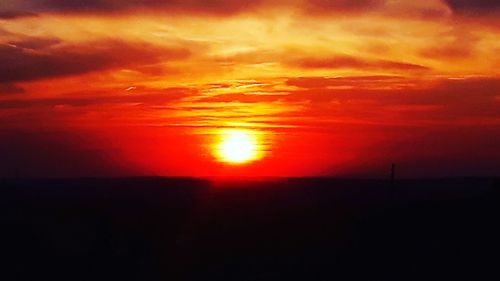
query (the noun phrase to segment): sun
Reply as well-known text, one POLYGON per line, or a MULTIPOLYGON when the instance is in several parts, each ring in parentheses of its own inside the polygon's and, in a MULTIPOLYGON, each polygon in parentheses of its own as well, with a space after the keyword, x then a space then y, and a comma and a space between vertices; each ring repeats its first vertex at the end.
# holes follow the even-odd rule
POLYGON ((215 154, 220 161, 233 164, 241 164, 250 162, 259 158, 260 151, 257 136, 250 131, 242 130, 223 130, 220 135, 220 140, 215 149, 215 154))

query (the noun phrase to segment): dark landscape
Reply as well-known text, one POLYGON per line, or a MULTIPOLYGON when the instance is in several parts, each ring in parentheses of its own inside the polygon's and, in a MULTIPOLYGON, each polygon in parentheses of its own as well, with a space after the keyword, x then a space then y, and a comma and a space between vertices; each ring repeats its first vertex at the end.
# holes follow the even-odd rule
POLYGON ((351 180, 308 178, 252 180, 244 181, 201 180, 184 178, 144 178, 88 179, 1 180, 0 213, 0 245, 2 260, 0 280, 340 280, 499 280, 498 249, 499 180, 494 178, 478 178, 415 180, 400 180, 392 184, 384 180, 351 180))

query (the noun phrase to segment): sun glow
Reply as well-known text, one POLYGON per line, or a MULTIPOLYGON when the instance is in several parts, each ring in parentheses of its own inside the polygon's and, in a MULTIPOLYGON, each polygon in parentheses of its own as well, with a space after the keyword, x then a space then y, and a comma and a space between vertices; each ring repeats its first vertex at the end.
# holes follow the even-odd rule
POLYGON ((215 155, 220 161, 233 164, 244 164, 260 158, 262 152, 257 135, 253 132, 245 130, 224 130, 220 132, 220 140, 215 148, 215 155))

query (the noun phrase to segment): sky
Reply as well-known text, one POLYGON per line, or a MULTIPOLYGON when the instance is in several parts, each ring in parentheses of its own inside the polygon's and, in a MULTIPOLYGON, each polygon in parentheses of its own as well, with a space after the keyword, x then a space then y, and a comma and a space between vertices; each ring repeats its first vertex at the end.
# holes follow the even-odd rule
POLYGON ((0 177, 57 177, 153 175, 164 176, 290 176, 387 177, 391 163, 396 163, 399 177, 500 176, 500 1, 426 0, 418 1, 396 0, 257 0, 252 1, 188 0, 1 0, 0 5, 0 177))

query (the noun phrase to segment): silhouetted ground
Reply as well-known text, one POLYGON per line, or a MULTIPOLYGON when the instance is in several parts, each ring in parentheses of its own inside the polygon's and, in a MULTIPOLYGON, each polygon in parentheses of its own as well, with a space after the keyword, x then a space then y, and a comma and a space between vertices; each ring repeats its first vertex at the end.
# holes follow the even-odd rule
POLYGON ((500 280, 499 251, 499 181, 495 179, 470 179, 399 181, 393 186, 384 181, 311 179, 295 179, 254 182, 211 182, 189 179, 132 178, 128 179, 30 180, 2 180, 0 192, 0 251, 2 259, 0 266, 0 280, 318 280, 500 280))

